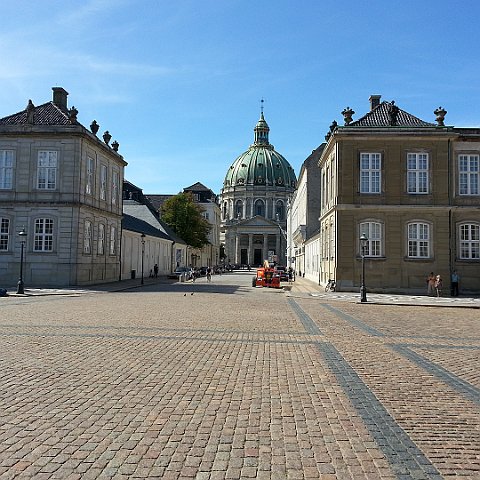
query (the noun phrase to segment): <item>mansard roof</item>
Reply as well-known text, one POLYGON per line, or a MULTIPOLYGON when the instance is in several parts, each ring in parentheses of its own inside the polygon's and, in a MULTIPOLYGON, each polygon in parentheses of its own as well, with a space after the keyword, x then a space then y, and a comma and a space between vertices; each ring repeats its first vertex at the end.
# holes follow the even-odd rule
POLYGON ((384 101, 358 120, 348 123, 347 127, 437 127, 437 125, 432 123, 426 122, 403 110, 396 106, 394 101, 384 101))

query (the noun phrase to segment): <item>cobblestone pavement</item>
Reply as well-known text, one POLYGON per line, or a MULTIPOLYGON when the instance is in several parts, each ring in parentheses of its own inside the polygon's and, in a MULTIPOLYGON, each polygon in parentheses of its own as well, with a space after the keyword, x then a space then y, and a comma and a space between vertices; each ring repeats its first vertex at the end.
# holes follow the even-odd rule
POLYGON ((480 316, 477 308, 432 307, 368 304, 323 295, 300 282, 289 292, 250 287, 250 273, 216 276, 210 285, 202 278, 194 284, 161 282, 136 289, 108 293, 91 290, 63 295, 8 297, 0 299, 0 478, 76 479, 139 478, 179 479, 403 479, 480 478, 480 316))

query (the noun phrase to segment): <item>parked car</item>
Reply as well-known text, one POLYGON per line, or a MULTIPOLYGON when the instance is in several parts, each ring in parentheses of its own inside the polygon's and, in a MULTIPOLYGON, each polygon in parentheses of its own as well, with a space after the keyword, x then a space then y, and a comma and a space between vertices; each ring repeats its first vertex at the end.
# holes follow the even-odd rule
POLYGON ((174 270, 174 274, 178 276, 183 275, 185 275, 186 278, 189 279, 191 278, 193 274, 193 270, 189 267, 177 267, 175 271, 174 270))

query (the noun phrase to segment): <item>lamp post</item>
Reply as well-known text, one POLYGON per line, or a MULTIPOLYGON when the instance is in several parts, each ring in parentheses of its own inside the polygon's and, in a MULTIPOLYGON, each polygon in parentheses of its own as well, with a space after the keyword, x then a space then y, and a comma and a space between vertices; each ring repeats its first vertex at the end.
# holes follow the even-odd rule
POLYGON ((361 237, 360 238, 361 254, 362 260, 362 274, 360 291, 361 297, 361 302, 367 302, 366 290, 365 283, 365 252, 368 240, 368 238, 365 233, 362 233, 361 237))
POLYGON ((18 234, 20 238, 21 244, 21 249, 20 268, 20 272, 19 279, 17 285, 17 294, 24 294, 23 268, 24 247, 27 234, 25 231, 25 227, 23 227, 21 231, 18 234))
POLYGON ((141 235, 142 252, 141 253, 141 285, 145 284, 144 283, 144 263, 145 243, 145 235, 143 232, 141 235))

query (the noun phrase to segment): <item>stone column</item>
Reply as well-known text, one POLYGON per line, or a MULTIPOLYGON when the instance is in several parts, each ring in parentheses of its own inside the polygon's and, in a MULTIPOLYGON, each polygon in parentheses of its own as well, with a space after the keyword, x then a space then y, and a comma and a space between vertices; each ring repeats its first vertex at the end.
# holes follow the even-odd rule
POLYGON ((253 253, 253 234, 250 233, 248 236, 248 262, 251 266, 253 263, 254 256, 253 253))
POLYGON ((236 232, 235 243, 235 258, 234 263, 240 263, 240 258, 239 260, 240 254, 240 236, 238 232, 236 232))
POLYGON ((277 256, 279 264, 281 261, 281 256, 280 251, 281 241, 280 236, 277 232, 276 237, 275 253, 277 256))
POLYGON ((269 259, 268 258, 268 236, 267 234, 263 234, 263 260, 269 259))

